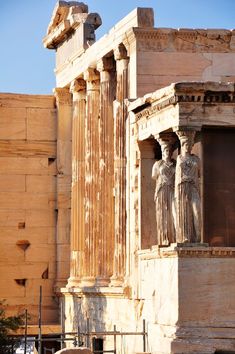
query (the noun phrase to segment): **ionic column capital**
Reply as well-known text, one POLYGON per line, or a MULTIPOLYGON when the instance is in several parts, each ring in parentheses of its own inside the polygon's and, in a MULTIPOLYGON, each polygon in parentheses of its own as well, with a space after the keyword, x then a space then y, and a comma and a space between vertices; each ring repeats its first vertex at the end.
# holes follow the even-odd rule
POLYGON ((81 79, 76 79, 71 82, 70 87, 70 92, 72 93, 82 91, 86 89, 86 84, 85 80, 84 80, 80 78, 81 79))
POLYGON ((54 90, 53 90, 56 100, 57 105, 71 105, 72 103, 72 97, 69 88, 65 87, 66 88, 54 88, 54 90))
POLYGON ((85 99, 86 87, 86 82, 82 79, 76 79, 72 81, 70 85, 70 91, 73 95, 73 101, 82 100, 80 99, 85 99))
POLYGON ((113 57, 104 57, 98 61, 97 64, 97 69, 100 73, 100 81, 102 82, 106 82, 111 80, 111 75, 113 71, 114 73, 115 67, 115 63, 113 57))
POLYGON ((94 90, 99 90, 100 85, 100 76, 98 71, 94 68, 88 68, 84 73, 84 79, 87 83, 87 91, 94 90))
POLYGON ((97 69, 99 72, 106 71, 113 71, 115 67, 115 63, 113 59, 113 57, 104 57, 99 60, 98 59, 97 65, 97 69))
POLYGON ((127 51, 123 43, 119 44, 114 50, 114 57, 116 61, 122 60, 124 59, 128 59, 128 56, 127 51))

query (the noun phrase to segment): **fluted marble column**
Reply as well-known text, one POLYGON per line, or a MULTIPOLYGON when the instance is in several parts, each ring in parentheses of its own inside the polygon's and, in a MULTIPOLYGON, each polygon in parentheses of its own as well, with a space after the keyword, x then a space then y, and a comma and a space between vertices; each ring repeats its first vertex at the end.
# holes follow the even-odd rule
POLYGON ((68 88, 56 88, 54 91, 56 99, 57 113, 57 211, 58 213, 57 218, 56 241, 57 245, 56 266, 56 282, 55 286, 57 290, 66 285, 69 274, 69 264, 70 242, 70 221, 71 199, 71 155, 72 113, 72 96, 68 88))
POLYGON ((100 102, 99 100, 100 92, 100 87, 99 74, 94 68, 89 68, 84 74, 84 80, 86 80, 87 86, 87 101, 86 112, 85 135, 85 201, 86 199, 85 208, 85 249, 84 270, 83 274, 82 285, 87 286, 96 285, 96 278, 98 274, 99 262, 99 249, 100 245, 99 232, 99 202, 100 198, 99 187, 99 117, 100 102))
POLYGON ((125 272, 126 246, 126 126, 127 110, 125 104, 124 99, 128 97, 128 65, 129 61, 125 47, 121 44, 114 52, 114 56, 116 61, 117 85, 116 94, 116 98, 114 112, 114 157, 115 165, 114 163, 115 195, 115 243, 114 266, 114 271, 112 279, 112 284, 118 286, 123 284, 125 272))
POLYGON ((98 274, 99 282, 103 284, 103 285, 108 284, 113 273, 114 241, 114 197, 113 193, 114 183, 114 141, 113 102, 115 98, 116 89, 115 64, 113 57, 101 59, 97 64, 97 68, 100 73, 100 133, 99 138, 100 154, 100 199, 99 210, 100 240, 98 274))
POLYGON ((72 135, 72 189, 71 212, 71 253, 70 276, 68 286, 79 286, 81 278, 83 274, 83 268, 85 260, 85 184, 85 128, 86 106, 86 84, 84 80, 78 79, 71 82, 70 90, 73 95, 73 112, 72 135))

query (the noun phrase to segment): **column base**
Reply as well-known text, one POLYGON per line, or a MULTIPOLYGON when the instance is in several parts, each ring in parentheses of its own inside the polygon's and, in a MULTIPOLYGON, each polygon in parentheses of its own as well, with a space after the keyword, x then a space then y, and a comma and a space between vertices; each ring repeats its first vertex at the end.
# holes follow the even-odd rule
POLYGON ((62 279, 64 280, 57 280, 54 286, 54 292, 58 294, 59 293, 61 293, 61 289, 65 287, 67 282, 67 279, 62 279))
POLYGON ((81 279, 79 278, 74 277, 70 277, 68 280, 66 287, 67 288, 76 287, 80 287, 81 285, 81 279))
POLYGON ((79 285, 81 288, 84 287, 108 287, 110 284, 110 278, 108 277, 84 277, 80 279, 79 285))
POLYGON ((113 287, 123 287, 124 283, 124 279, 123 277, 113 276, 112 276, 110 280, 110 286, 113 287))

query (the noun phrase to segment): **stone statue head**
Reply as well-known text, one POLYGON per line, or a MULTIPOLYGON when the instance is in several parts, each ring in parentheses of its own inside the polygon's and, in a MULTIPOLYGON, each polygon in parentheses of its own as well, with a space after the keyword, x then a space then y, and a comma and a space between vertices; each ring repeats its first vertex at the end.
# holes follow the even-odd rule
POLYGON ((173 135, 168 133, 169 134, 163 134, 159 136, 157 136, 157 140, 161 147, 162 157, 163 160, 167 160, 171 158, 173 151, 173 144, 174 144, 176 139, 175 138, 173 135))
POLYGON ((163 160, 167 160, 167 159, 171 158, 172 152, 172 144, 169 144, 171 143, 164 141, 163 141, 159 142, 159 143, 161 147, 162 157, 163 160))
POLYGON ((187 153, 191 154, 191 151, 194 143, 195 131, 177 131, 176 133, 179 138, 181 146, 181 152, 182 154, 187 153))

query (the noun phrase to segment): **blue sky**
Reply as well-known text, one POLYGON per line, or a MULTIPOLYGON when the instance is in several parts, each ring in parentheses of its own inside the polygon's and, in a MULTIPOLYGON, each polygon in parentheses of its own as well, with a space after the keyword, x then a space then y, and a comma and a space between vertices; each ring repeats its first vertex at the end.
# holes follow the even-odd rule
MULTIPOLYGON (((9 92, 43 94, 50 94, 55 86, 54 71, 54 66, 55 54, 53 50, 44 49, 42 43, 42 39, 45 34, 56 0, 0 0, 0 22, 1 44, 0 67, 0 92, 9 92)), ((190 28, 225 28, 230 29, 235 28, 235 0, 125 0, 114 1, 106 0, 89 0, 88 2, 90 12, 98 12, 102 18, 103 24, 101 28, 97 30, 97 37, 99 38, 104 34, 118 21, 136 7, 150 7, 154 8, 155 16, 155 27, 190 28)))

